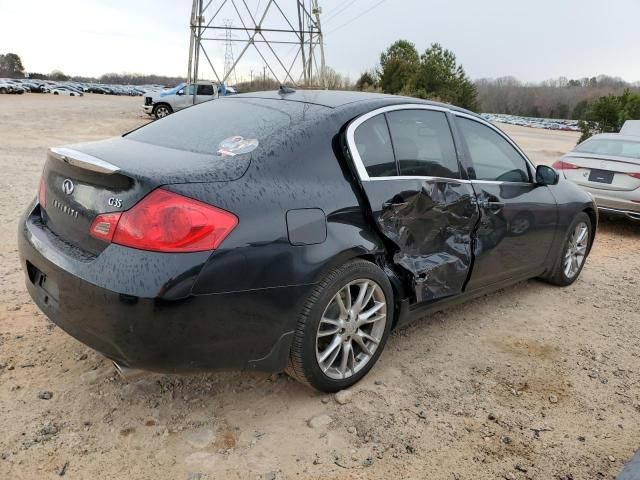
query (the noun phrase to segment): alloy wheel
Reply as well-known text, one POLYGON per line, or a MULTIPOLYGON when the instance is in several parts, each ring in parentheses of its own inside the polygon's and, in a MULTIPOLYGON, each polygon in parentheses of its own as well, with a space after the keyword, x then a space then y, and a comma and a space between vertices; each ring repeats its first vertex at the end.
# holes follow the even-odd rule
POLYGON ((387 319, 387 302, 383 290, 375 281, 368 279, 358 279, 348 283, 335 294, 325 309, 318 326, 316 337, 316 357, 319 367, 330 379, 346 379, 360 371, 371 361, 384 335, 387 319))
POLYGON ((162 106, 157 108, 156 114, 158 118, 163 118, 169 115, 169 111, 167 107, 162 106))
POLYGON ((564 273, 567 278, 571 279, 575 277, 579 271, 585 259, 589 242, 589 229, 586 223, 581 222, 576 225, 574 230, 570 235, 566 251, 565 252, 563 264, 564 273))

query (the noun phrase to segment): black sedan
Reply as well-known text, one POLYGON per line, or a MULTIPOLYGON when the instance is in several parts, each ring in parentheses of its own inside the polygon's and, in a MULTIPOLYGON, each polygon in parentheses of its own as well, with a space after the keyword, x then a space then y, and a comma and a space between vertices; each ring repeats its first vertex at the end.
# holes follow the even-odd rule
POLYGON ((244 94, 203 103, 113 139, 50 149, 36 200, 28 208, 19 226, 19 249, 28 289, 41 311, 71 335, 125 367, 164 372, 194 371, 216 368, 249 368, 286 372, 322 391, 336 391, 355 383, 366 374, 380 356, 391 329, 450 305, 536 276, 557 285, 569 285, 578 277, 593 242, 598 218, 592 197, 545 165, 535 168, 518 146, 500 130, 473 113, 455 107, 408 98, 354 92, 285 91, 244 94))

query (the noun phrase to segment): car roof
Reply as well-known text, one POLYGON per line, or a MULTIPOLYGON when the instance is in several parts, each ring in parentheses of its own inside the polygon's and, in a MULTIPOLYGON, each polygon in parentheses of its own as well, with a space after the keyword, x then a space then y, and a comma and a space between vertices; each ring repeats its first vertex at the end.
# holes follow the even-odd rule
POLYGON ((474 113, 453 105, 419 99, 419 98, 377 93, 354 91, 332 90, 310 90, 296 89, 289 93, 284 93, 278 90, 255 92, 239 94, 234 96, 236 98, 249 98, 280 99, 288 101, 294 101, 318 105, 330 108, 338 108, 358 102, 366 102, 391 105, 402 103, 408 103, 423 104, 447 108, 452 110, 477 115, 474 113))
POLYGON ((603 133, 594 135, 585 141, 593 139, 610 140, 629 141, 636 142, 640 142, 640 136, 627 135, 616 133, 603 133))

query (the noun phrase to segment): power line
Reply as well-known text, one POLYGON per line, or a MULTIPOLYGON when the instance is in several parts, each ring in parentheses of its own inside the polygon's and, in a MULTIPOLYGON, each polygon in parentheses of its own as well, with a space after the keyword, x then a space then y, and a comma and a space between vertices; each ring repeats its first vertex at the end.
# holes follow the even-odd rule
POLYGON ((365 15, 386 1, 387 0, 381 0, 375 4, 355 17, 350 20, 331 30, 324 33, 327 34, 332 33, 346 26, 365 15))
POLYGON ((336 18, 339 14, 343 12, 352 5, 359 0, 350 0, 334 11, 329 13, 327 17, 324 21, 325 25, 329 22, 336 18))

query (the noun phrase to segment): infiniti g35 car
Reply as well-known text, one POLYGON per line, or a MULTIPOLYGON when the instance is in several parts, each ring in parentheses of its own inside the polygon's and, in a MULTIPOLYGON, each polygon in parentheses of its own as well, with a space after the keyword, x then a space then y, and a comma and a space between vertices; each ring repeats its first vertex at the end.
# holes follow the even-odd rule
POLYGON ((558 161, 553 164, 554 168, 561 171, 564 177, 574 182, 591 194, 594 198, 599 210, 628 217, 635 220, 640 220, 640 136, 612 133, 595 135, 577 146, 573 151, 565 155, 558 161))
POLYGON ((123 366, 162 372, 194 371, 216 368, 250 368, 287 373, 322 391, 337 391, 362 379, 381 355, 390 330, 460 300, 472 298, 535 276, 557 285, 570 285, 579 275, 594 239, 598 213, 591 197, 547 166, 534 167, 517 145, 496 127, 470 112, 451 106, 402 97, 348 92, 286 90, 232 96, 194 106, 116 138, 50 149, 37 196, 19 223, 19 250, 29 292, 41 310, 63 330, 123 366))

